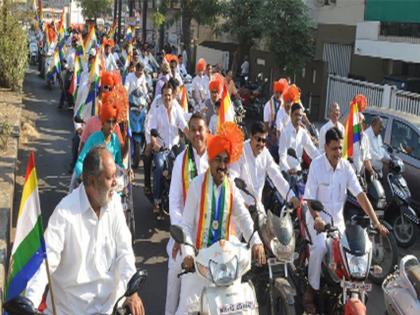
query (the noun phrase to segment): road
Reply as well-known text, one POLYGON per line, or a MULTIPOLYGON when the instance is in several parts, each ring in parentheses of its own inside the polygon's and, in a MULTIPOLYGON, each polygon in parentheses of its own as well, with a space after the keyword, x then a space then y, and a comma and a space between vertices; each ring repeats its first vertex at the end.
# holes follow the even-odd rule
MULTIPOLYGON (((40 137, 31 141, 27 144, 20 147, 19 154, 19 162, 17 166, 17 186, 15 192, 15 214, 19 205, 28 152, 32 150, 36 151, 36 163, 39 182, 40 201, 45 224, 58 202, 66 195, 70 177, 68 172, 71 154, 71 142, 73 130, 72 115, 70 111, 57 109, 57 105, 60 94, 58 87, 48 90, 44 81, 38 76, 36 69, 29 69, 24 84, 24 108, 35 121, 40 137)), ((134 201, 136 216, 136 232, 134 244, 134 250, 136 257, 136 264, 138 268, 146 268, 150 274, 144 288, 140 292, 148 315, 164 314, 164 309, 166 290, 167 257, 165 248, 169 236, 168 231, 169 221, 157 222, 153 217, 151 204, 143 193, 142 187, 143 183, 141 174, 137 171, 134 192, 134 201)), ((384 304, 382 292, 379 287, 375 287, 369 297, 368 310, 370 314, 384 314, 384 304)), ((420 256, 420 240, 415 247, 414 255, 420 256)), ((403 253, 414 252, 410 250, 403 253)))

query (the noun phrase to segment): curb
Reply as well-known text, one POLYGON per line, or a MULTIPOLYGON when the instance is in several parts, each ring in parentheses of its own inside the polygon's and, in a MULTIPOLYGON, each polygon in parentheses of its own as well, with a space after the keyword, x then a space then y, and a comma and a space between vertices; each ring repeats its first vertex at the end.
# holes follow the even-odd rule
POLYGON ((20 95, 17 99, 14 93, 11 101, 7 97, 7 101, 0 99, 0 102, 7 103, 7 104, 0 104, 0 112, 5 114, 13 112, 8 118, 12 127, 12 131, 7 143, 7 148, 3 150, 0 150, 0 297, 1 301, 0 306, 0 314, 2 314, 2 308, 8 263, 10 238, 10 231, 12 220, 13 206, 13 202, 15 183, 16 165, 18 156, 18 152, 20 131, 20 126, 22 103, 22 98, 20 95))

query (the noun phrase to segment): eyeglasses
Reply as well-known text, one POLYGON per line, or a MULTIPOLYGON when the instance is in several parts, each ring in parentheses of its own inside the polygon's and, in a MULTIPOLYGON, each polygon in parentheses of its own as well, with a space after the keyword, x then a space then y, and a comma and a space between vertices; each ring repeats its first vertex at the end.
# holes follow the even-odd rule
POLYGON ((267 142, 267 138, 260 137, 258 136, 254 136, 254 138, 256 142, 260 142, 264 144, 267 142))
POLYGON ((103 90, 107 91, 111 91, 112 89, 112 87, 108 85, 104 85, 103 88, 103 90))
POLYGON ((107 120, 106 122, 111 125, 115 125, 117 123, 115 119, 109 119, 111 120, 107 120))

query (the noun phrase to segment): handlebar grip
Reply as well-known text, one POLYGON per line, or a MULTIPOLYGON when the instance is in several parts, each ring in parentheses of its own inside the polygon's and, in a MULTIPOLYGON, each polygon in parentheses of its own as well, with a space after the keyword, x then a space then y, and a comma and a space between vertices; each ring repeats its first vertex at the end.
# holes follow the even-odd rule
POLYGON ((331 228, 331 223, 330 225, 329 223, 325 225, 324 231, 329 231, 331 228))
POLYGON ((131 314, 131 313, 130 309, 126 306, 124 307, 118 308, 116 314, 117 315, 127 315, 131 314))

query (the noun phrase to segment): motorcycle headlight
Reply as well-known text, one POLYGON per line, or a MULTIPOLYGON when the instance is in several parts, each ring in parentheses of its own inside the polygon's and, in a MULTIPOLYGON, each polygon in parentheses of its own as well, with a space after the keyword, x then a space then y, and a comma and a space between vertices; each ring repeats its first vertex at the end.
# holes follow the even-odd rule
POLYGON ((211 280, 216 286, 229 286, 234 281, 235 281, 238 275, 238 265, 239 261, 237 256, 234 256, 229 262, 225 263, 218 263, 210 259, 209 265, 211 280))
POLYGON ((353 255, 347 253, 348 264, 349 268, 349 272, 351 277, 360 278, 364 278, 367 276, 369 264, 369 254, 365 254, 361 256, 357 256, 353 255))
POLYGON ((289 261, 293 255, 295 247, 295 243, 294 238, 286 245, 282 244, 275 236, 270 242, 270 247, 273 253, 276 257, 276 259, 289 261))

